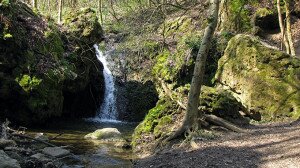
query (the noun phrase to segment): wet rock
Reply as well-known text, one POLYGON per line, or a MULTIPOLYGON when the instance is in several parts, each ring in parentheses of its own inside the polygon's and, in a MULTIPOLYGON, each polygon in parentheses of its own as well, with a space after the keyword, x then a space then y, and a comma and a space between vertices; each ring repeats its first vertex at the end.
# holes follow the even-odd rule
POLYGON ((47 136, 42 133, 37 133, 35 137, 35 139, 43 141, 49 141, 49 138, 47 136))
POLYGON ((49 162, 47 163, 46 163, 44 167, 47 168, 56 168, 56 167, 53 162, 49 162))
POLYGON ((47 162, 51 160, 45 155, 41 153, 37 153, 29 157, 36 159, 41 162, 47 162))
POLYGON ((60 147, 47 147, 43 149, 42 152, 43 153, 50 156, 55 157, 62 157, 67 155, 70 154, 70 151, 66 149, 64 149, 60 147))
POLYGON ((0 168, 20 168, 20 166, 17 160, 11 158, 2 150, 0 150, 0 168))
POLYGON ((122 148, 125 149, 130 149, 131 147, 130 143, 129 143, 125 141, 119 141, 121 142, 117 142, 113 145, 116 147, 122 148))
POLYGON ((0 149, 3 149, 7 147, 11 147, 16 146, 16 142, 12 140, 2 139, 0 139, 0 149))
POLYGON ((32 153, 32 150, 28 148, 28 149, 17 147, 7 147, 3 149, 6 151, 19 152, 20 153, 28 155, 32 153))
POLYGON ((103 140, 115 140, 122 139, 121 137, 121 133, 117 130, 119 129, 113 128, 105 128, 103 129, 99 129, 95 131, 92 133, 87 134, 84 138, 86 139, 103 140))
POLYGON ((27 160, 26 160, 24 164, 21 165, 22 168, 42 168, 43 167, 43 163, 42 163, 39 161, 35 159, 29 159, 27 160))

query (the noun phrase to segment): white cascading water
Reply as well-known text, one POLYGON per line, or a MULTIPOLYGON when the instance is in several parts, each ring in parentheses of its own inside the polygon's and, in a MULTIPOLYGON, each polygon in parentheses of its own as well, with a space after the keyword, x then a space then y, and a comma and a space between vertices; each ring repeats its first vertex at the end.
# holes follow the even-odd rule
POLYGON ((94 121, 111 122, 118 122, 117 119, 117 112, 115 102, 116 102, 115 95, 115 91, 114 78, 112 73, 108 67, 109 64, 106 59, 106 54, 99 50, 99 48, 97 44, 95 44, 94 47, 96 51, 96 55, 98 60, 103 64, 103 71, 105 86, 105 91, 103 104, 102 104, 100 109, 97 113, 97 116, 93 119, 94 121))

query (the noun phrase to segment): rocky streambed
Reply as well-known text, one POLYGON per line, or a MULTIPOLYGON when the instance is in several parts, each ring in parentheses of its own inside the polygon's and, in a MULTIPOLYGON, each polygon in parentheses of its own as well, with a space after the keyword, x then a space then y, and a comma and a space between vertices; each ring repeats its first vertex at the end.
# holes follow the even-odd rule
POLYGON ((2 138, 0 141, 0 167, 10 167, 15 168, 22 167, 37 167, 46 168, 65 167, 63 168, 84 167, 102 168, 109 167, 132 167, 132 163, 131 161, 134 157, 130 147, 130 141, 132 132, 136 124, 130 123, 95 123, 83 121, 78 121, 70 123, 57 123, 54 128, 27 130, 23 137, 17 136, 8 136, 7 139, 2 138), (85 135, 89 135, 97 129, 97 133, 101 132, 101 128, 105 133, 98 138, 90 138, 85 135), (24 136, 27 136, 31 138, 25 138, 24 136))

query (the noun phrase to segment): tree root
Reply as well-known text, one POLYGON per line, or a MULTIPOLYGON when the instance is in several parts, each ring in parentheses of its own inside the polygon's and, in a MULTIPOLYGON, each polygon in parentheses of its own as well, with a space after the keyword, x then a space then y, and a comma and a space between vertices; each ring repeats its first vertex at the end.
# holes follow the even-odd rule
MULTIPOLYGON (((218 125, 228 129, 235 132, 241 133, 245 133, 248 131, 235 125, 224 119, 214 115, 203 114, 203 117, 199 119, 199 122, 196 127, 194 126, 190 127, 187 125, 181 125, 177 130, 173 132, 168 136, 163 137, 157 140, 158 141, 154 144, 154 148, 155 150, 158 146, 162 146, 164 145, 168 142, 177 138, 181 136, 185 133, 189 134, 184 136, 187 138, 185 139, 189 139, 193 137, 191 137, 198 128, 198 125, 204 125, 208 126, 210 122, 210 124, 218 125)), ((187 109, 185 105, 181 102, 179 100, 175 100, 172 95, 172 90, 167 87, 167 86, 162 79, 159 79, 160 82, 163 89, 166 94, 171 100, 176 101, 176 102, 179 106, 181 108, 185 110, 187 109)), ((185 140, 183 143, 186 142, 185 140)))
POLYGON ((218 125, 233 131, 236 132, 240 133, 244 133, 248 132, 248 131, 237 126, 222 118, 218 117, 214 115, 206 115, 205 113, 204 117, 205 115, 205 121, 206 121, 213 124, 218 125))

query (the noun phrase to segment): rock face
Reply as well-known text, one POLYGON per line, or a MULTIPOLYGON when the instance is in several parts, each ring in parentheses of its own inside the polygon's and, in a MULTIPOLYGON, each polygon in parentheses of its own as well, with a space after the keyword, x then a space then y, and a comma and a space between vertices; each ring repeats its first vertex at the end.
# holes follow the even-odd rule
POLYGON ((17 160, 11 158, 2 150, 0 150, 0 167, 3 168, 20 168, 20 166, 18 162, 17 161, 17 160))
POLYGON ((11 147, 16 146, 16 142, 12 140, 0 139, 0 149, 3 149, 7 147, 11 147))
POLYGON ((67 59, 69 63, 75 66, 74 73, 76 74, 76 78, 66 80, 63 90, 64 99, 63 112, 66 117, 93 117, 102 100, 104 93, 104 80, 102 71, 104 66, 96 59, 95 52, 93 49, 93 45, 99 43, 103 38, 103 31, 98 21, 96 12, 89 8, 88 8, 77 11, 72 11, 72 13, 67 14, 63 24, 65 37, 64 40, 70 53, 67 59))
POLYGON ((118 140, 122 139, 121 137, 121 133, 117 130, 119 129, 113 128, 103 128, 105 129, 100 129, 95 131, 92 133, 88 134, 84 137, 85 139, 102 140, 118 140))
POLYGON ((238 35, 231 39, 223 56, 218 63, 218 70, 215 77, 217 82, 219 82, 223 87, 228 88, 234 92, 234 96, 240 100, 250 113, 260 113, 263 117, 263 119, 272 120, 279 118, 290 117, 298 118, 300 115, 300 60, 279 51, 268 48, 261 43, 258 39, 247 35, 238 35))
POLYGON ((62 157, 67 155, 70 154, 70 151, 62 148, 60 147, 47 147, 43 149, 42 152, 47 155, 54 157, 62 157))
POLYGON ((119 119, 123 121, 133 122, 137 122, 142 121, 150 109, 154 107, 158 99, 158 94, 156 90, 153 82, 149 81, 143 83, 136 81, 127 81, 121 85, 117 85, 118 92, 117 93, 117 105, 118 111, 120 111, 118 118, 119 119), (127 113, 122 113, 125 111, 127 113))
POLYGON ((94 43, 100 42, 104 36, 100 25, 97 21, 96 13, 90 9, 74 12, 75 22, 71 18, 67 19, 68 26, 62 29, 66 31, 62 33, 61 31, 52 20, 47 20, 41 16, 33 12, 26 4, 13 0, 6 4, 0 4, 0 100, 0 113, 1 119, 7 118, 25 125, 36 123, 45 124, 45 121, 55 117, 59 117, 65 114, 69 117, 88 117, 93 116, 101 101, 104 84, 102 74, 102 64, 98 63, 93 50, 90 50, 94 43))

